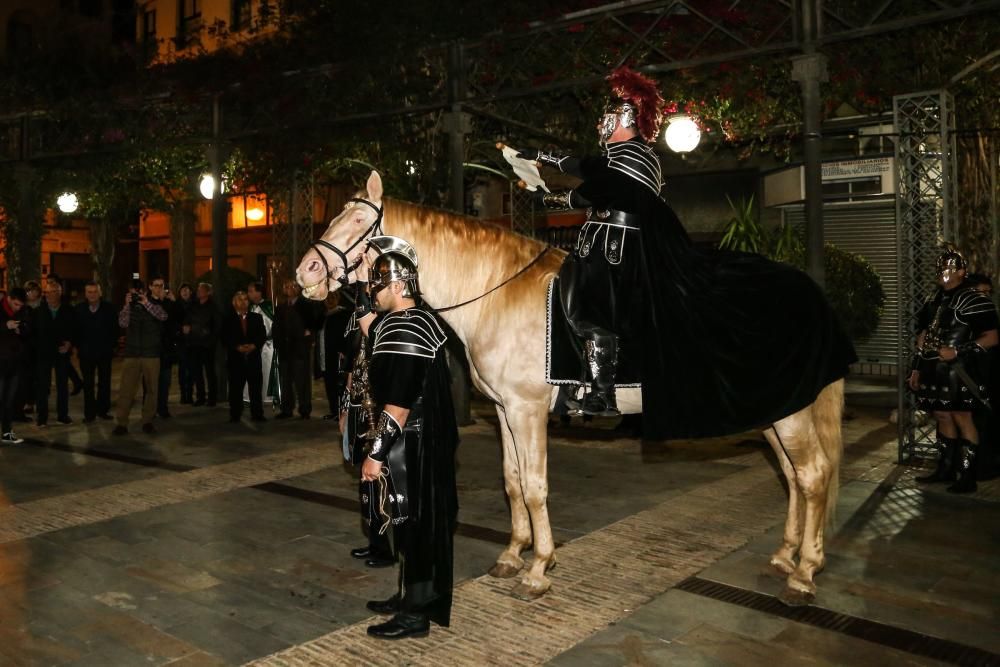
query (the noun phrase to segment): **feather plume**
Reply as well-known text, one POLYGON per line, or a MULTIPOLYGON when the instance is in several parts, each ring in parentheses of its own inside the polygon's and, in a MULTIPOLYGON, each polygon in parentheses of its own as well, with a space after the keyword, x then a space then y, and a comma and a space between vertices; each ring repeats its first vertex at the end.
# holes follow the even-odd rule
POLYGON ((608 78, 613 94, 621 99, 633 103, 637 108, 636 118, 638 130, 643 139, 648 142, 654 141, 658 133, 663 119, 662 112, 664 101, 659 92, 656 82, 649 78, 625 66, 616 68, 608 78))

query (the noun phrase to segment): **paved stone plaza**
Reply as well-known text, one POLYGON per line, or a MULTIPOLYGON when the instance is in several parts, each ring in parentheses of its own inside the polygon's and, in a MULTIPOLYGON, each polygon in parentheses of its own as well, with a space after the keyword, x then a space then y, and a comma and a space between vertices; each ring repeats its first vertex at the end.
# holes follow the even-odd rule
POLYGON ((912 469, 895 466, 895 425, 889 424, 884 389, 879 397, 857 384, 849 387, 841 497, 815 606, 793 611, 773 601, 783 582, 764 574, 767 556, 780 538, 786 499, 773 458, 762 438, 753 433, 695 442, 643 443, 614 430, 613 421, 550 427, 550 511, 558 548, 550 594, 530 604, 507 595, 514 582, 483 576, 508 540, 509 516, 504 497, 495 417, 487 405, 475 405, 476 423, 463 429, 459 457, 460 525, 455 557, 457 582, 452 628, 434 628, 429 638, 384 644, 366 638, 366 600, 390 595, 395 586, 394 570, 368 570, 347 552, 362 543, 354 474, 341 461, 338 432, 323 420, 227 424, 227 410, 183 407, 154 434, 111 438, 112 422, 19 429, 27 443, 0 451, 0 665, 351 665, 554 664, 559 665, 1000 664, 999 483, 991 479, 973 496, 959 497, 914 485, 912 469))

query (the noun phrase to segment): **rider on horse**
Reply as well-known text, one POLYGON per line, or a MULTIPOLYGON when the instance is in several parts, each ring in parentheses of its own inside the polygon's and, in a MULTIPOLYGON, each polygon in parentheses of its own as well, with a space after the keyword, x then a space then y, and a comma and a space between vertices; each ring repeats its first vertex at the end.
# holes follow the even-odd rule
POLYGON ((586 414, 607 416, 616 414, 615 381, 618 363, 618 337, 630 338, 637 325, 637 315, 641 308, 638 270, 640 263, 640 227, 655 222, 642 214, 641 199, 658 198, 663 184, 658 157, 648 142, 655 140, 662 118, 662 100, 652 80, 622 68, 610 76, 613 94, 597 127, 602 148, 601 154, 580 159, 543 152, 519 155, 583 179, 583 183, 575 189, 542 194, 541 201, 546 208, 560 210, 587 207, 587 219, 581 231, 567 271, 562 274, 561 293, 568 320, 576 335, 582 339, 591 388, 581 404, 569 403, 570 409, 586 414))
POLYGON ((582 340, 591 387, 581 404, 567 404, 585 414, 616 415, 615 378, 627 366, 639 375, 642 388, 643 431, 647 439, 702 437, 737 432, 786 417, 812 403, 824 387, 844 376, 857 355, 818 285, 801 271, 757 255, 696 248, 674 212, 661 196, 662 180, 658 158, 652 146, 662 119, 663 100, 653 80, 622 67, 609 76, 613 96, 597 126, 602 149, 599 155, 576 158, 539 151, 523 151, 518 155, 582 179, 582 183, 569 191, 536 194, 546 207, 556 209, 588 208, 587 217, 574 251, 560 272, 560 297, 572 330, 582 340))

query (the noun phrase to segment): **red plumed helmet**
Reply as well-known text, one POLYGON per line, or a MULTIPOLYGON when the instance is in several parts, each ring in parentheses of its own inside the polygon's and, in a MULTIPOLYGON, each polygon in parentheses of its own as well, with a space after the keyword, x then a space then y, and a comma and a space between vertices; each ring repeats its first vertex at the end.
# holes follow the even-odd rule
POLYGON ((651 79, 627 67, 622 66, 613 71, 607 79, 610 83, 613 95, 621 101, 630 103, 636 107, 636 124, 640 135, 646 142, 652 142, 657 136, 663 119, 662 112, 664 101, 655 82, 651 79))

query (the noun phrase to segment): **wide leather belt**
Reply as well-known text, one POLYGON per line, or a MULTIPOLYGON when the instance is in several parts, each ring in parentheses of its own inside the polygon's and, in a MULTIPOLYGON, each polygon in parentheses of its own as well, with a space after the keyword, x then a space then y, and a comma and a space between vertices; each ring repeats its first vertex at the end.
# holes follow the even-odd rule
POLYGON ((640 223, 640 216, 616 210, 611 210, 590 208, 587 212, 587 221, 621 227, 638 228, 640 223))

